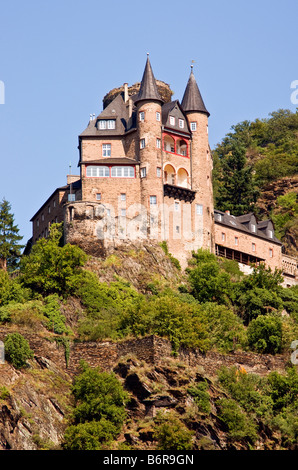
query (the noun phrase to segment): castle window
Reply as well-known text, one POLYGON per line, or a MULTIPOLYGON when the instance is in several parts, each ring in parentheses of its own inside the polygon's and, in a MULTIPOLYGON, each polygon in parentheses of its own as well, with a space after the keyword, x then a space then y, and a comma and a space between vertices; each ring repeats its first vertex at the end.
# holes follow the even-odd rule
POLYGON ((154 196, 150 196, 150 205, 156 205, 157 203, 157 198, 154 194, 154 196))
POLYGON ((96 196, 96 200, 101 200, 101 193, 97 193, 96 196))
POLYGON ((235 245, 238 245, 238 237, 235 237, 235 245))
POLYGON ((99 123, 99 129, 101 130, 106 129, 106 120, 100 120, 99 123))
POLYGON ((139 115, 139 120, 143 122, 145 119, 145 113, 144 112, 140 112, 139 115))
POLYGON ((158 112, 156 112, 156 120, 159 121, 160 121, 160 113, 158 112))
POLYGON ((268 234, 269 238, 273 238, 273 231, 272 230, 268 230, 268 234))
POLYGON ((196 204, 196 214, 198 215, 202 215, 203 213, 203 206, 200 204, 196 204))
POLYGON ((126 217, 126 209, 121 209, 121 215, 122 217, 126 217))
POLYGON ((75 194, 74 193, 70 193, 69 195, 68 193, 68 201, 75 201, 75 194))
POLYGON ((184 120, 183 119, 179 119, 179 126, 180 128, 184 128, 184 120))
POLYGON ((179 202, 175 202, 175 211, 177 211, 178 213, 179 209, 179 202))
POLYGON ((109 167, 105 166, 96 166, 88 165, 86 169, 86 176, 89 177, 109 177, 109 167))
POLYGON ((146 177, 146 167, 144 167, 140 169, 140 173, 141 177, 142 178, 146 177))
POLYGON ((157 177, 161 177, 161 168, 159 167, 156 168, 156 173, 157 177))
POLYGON ((222 232, 221 237, 222 242, 225 242, 226 236, 224 235, 226 234, 222 232))
POLYGON ((111 155, 111 144, 103 144, 102 149, 102 156, 105 157, 110 157, 111 155))
POLYGON ((255 252, 256 250, 256 244, 254 243, 252 243, 252 251, 255 252))
POLYGON ((115 129, 115 120, 109 120, 107 121, 108 127, 108 129, 115 129))
POLYGON ((113 166, 111 169, 111 177, 122 177, 127 178, 125 177, 132 178, 135 176, 134 167, 130 166, 113 166))
POLYGON ((140 141, 140 147, 141 149, 145 148, 145 138, 142 138, 140 141))
POLYGON ((270 247, 269 252, 269 257, 272 258, 273 256, 273 251, 270 247))
POLYGON ((125 193, 121 193, 121 197, 120 195, 121 199, 121 201, 126 201, 126 194, 125 193))
POLYGON ((196 131, 197 129, 197 123, 196 122, 192 122, 190 123, 191 129, 191 131, 196 131))
POLYGON ((160 149, 161 147, 161 139, 157 138, 156 141, 156 147, 160 149))
POLYGON ((255 233, 256 231, 256 227, 253 223, 251 226, 251 231, 255 233))
POLYGON ((175 124, 175 117, 171 116, 170 117, 170 124, 174 126, 175 124))

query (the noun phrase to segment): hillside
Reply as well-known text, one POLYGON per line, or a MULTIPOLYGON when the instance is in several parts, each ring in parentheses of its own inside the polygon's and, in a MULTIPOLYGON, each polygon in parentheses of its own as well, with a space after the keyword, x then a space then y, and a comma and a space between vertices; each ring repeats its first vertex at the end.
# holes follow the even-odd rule
POLYGON ((88 256, 76 246, 60 246, 60 226, 53 226, 50 237, 37 242, 30 255, 22 260, 18 276, 0 271, 0 338, 5 344, 6 362, 0 365, 0 448, 16 450, 61 449, 113 449, 117 450, 162 449, 190 450, 293 449, 297 448, 297 401, 298 373, 291 360, 291 342, 297 338, 297 290, 281 288, 279 275, 260 268, 244 278, 234 262, 219 259, 207 252, 201 251, 193 255, 187 271, 183 273, 164 245, 126 246, 108 254, 106 259, 88 256))
POLYGON ((232 126, 232 131, 214 148, 214 183, 215 205, 218 209, 224 210, 228 207, 232 213, 236 209, 235 202, 239 199, 246 211, 253 210, 260 219, 271 217, 275 224, 277 237, 284 243, 286 253, 293 256, 298 256, 297 245, 298 221, 297 199, 298 149, 298 112, 293 113, 288 110, 280 110, 271 113, 267 119, 257 119, 253 122, 245 121, 232 126), (231 158, 231 152, 237 148, 239 152, 243 151, 244 156, 240 167, 231 158), (225 187, 229 188, 229 195, 225 194, 225 187), (235 177, 235 181, 232 180, 231 172, 235 177), (240 180, 241 186, 236 185, 240 180))

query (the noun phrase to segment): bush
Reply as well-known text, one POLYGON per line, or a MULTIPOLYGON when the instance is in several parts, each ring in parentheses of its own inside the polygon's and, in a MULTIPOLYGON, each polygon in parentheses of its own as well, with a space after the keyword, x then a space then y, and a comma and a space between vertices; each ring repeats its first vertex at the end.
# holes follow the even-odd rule
POLYGON ((15 368, 19 369, 26 366, 26 361, 33 358, 33 352, 30 348, 28 342, 21 334, 17 333, 11 333, 6 336, 4 341, 5 351, 5 355, 8 360, 15 368))
POLYGON ((22 326, 27 326, 33 329, 39 326, 41 326, 45 319, 43 315, 43 309, 42 302, 37 300, 33 300, 23 303, 11 303, 7 305, 0 307, 0 322, 10 322, 22 326))
POLYGON ((60 242, 62 235, 62 231, 59 224, 52 224, 50 234, 47 239, 43 238, 37 241, 33 246, 31 252, 28 256, 24 256, 21 261, 21 274, 20 279, 23 285, 45 295, 56 293, 66 296, 74 292, 76 276, 81 272, 80 269, 84 265, 87 260, 87 255, 77 246, 67 244, 61 247, 60 242))
POLYGON ((75 424, 94 420, 99 421, 103 418, 107 420, 114 425, 119 433, 126 415, 125 404, 128 397, 127 393, 123 390, 122 386, 114 374, 105 372, 101 372, 97 369, 93 369, 86 364, 82 364, 83 371, 80 375, 76 377, 72 389, 72 393, 75 399, 75 408, 73 414, 75 424))
POLYGON ((186 427, 173 413, 168 413, 164 415, 158 415, 155 419, 155 428, 154 437, 157 441, 157 450, 191 450, 193 445, 192 443, 193 433, 189 430, 186 427))
POLYGON ((231 440, 235 441, 247 441, 253 443, 257 438, 257 430, 256 425, 252 419, 250 419, 237 403, 233 400, 224 398, 219 401, 219 417, 222 421, 228 428, 228 434, 231 440))
POLYGON ((69 332, 65 324, 66 320, 64 316, 61 313, 60 305, 59 301, 59 297, 56 293, 51 295, 46 297, 44 301, 44 306, 43 310, 44 314, 47 319, 46 324, 47 329, 57 334, 62 334, 69 332))
POLYGON ((64 436, 63 449, 66 450, 102 450, 104 446, 107 446, 110 442, 114 440, 117 435, 117 431, 115 426, 104 418, 99 421, 95 421, 87 422, 76 425, 72 425, 67 428, 64 436))
POLYGON ((247 329, 248 341, 249 344, 252 349, 259 353, 263 353, 274 354, 281 352, 282 342, 282 323, 280 318, 267 315, 268 316, 260 316, 253 320, 252 320, 247 329))
POLYGON ((208 385, 206 382, 201 382, 199 383, 194 385, 187 390, 189 394, 193 397, 199 411, 203 413, 208 414, 211 412, 210 397, 208 391, 207 393, 208 385))

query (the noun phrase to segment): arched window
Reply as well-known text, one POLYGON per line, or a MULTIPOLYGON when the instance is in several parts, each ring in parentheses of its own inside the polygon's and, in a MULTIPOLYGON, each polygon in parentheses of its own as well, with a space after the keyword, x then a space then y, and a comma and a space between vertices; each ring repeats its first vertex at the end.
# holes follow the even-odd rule
POLYGON ((175 143, 174 139, 170 136, 169 135, 165 135, 164 138, 164 150, 168 152, 175 153, 175 143))
POLYGON ((164 182, 167 184, 175 185, 176 183, 176 174, 175 170, 173 166, 169 164, 166 164, 164 168, 164 182))
POLYGON ((187 144, 185 140, 181 139, 176 142, 176 153, 183 156, 187 156, 187 144))
POLYGON ((177 185, 182 187, 187 188, 189 187, 189 178, 188 173, 184 168, 180 168, 177 173, 177 185))

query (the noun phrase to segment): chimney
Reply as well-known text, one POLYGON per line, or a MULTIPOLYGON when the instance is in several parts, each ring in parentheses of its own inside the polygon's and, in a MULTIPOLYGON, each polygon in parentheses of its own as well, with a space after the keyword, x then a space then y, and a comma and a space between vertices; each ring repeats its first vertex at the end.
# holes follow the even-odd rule
POLYGON ((228 210, 227 210, 224 212, 228 215, 230 215, 230 211, 228 210))
POLYGON ((126 103, 128 99, 128 83, 124 83, 124 102, 126 103))

